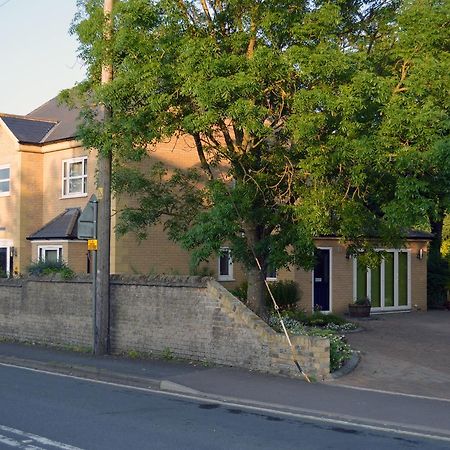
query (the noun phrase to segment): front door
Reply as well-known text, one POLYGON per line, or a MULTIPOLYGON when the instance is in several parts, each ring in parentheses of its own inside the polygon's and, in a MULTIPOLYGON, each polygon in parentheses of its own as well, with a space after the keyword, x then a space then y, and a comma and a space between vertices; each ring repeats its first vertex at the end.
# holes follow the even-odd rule
POLYGON ((316 249, 316 262, 313 273, 313 306, 314 310, 326 311, 330 311, 330 249, 316 249))

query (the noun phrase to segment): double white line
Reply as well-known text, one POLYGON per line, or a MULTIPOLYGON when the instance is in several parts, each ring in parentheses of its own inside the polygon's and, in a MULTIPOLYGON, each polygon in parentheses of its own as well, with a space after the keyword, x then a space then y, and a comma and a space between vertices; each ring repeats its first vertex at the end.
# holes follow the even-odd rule
POLYGON ((27 450, 43 450, 49 447, 64 450, 81 450, 80 448, 52 440, 44 437, 6 426, 0 424, 0 443, 10 447, 27 450))

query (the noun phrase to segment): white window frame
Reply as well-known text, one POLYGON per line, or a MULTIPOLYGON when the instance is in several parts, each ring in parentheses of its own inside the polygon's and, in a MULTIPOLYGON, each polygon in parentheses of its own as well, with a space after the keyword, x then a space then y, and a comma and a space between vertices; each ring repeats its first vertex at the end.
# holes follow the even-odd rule
POLYGON ((38 261, 46 261, 45 254, 48 251, 52 251, 57 250, 57 261, 60 262, 63 260, 63 247, 59 245, 41 245, 37 247, 37 257, 38 261))
POLYGON ((218 270, 218 281, 234 281, 233 267, 233 263, 232 259, 231 250, 229 247, 221 247, 220 249, 220 253, 218 259, 218 266, 217 264, 218 270), (224 275, 221 275, 220 271, 221 267, 220 261, 222 254, 224 254, 227 253, 228 255, 228 274, 224 275))
POLYGON ((0 192, 0 197, 7 196, 9 196, 11 192, 11 169, 10 165, 0 165, 0 169, 8 169, 9 171, 9 177, 7 178, 0 178, 0 182, 3 182, 7 181, 8 183, 8 191, 4 192, 0 192))
POLYGON ((0 247, 2 248, 6 248, 6 253, 7 257, 6 264, 6 273, 8 277, 11 275, 12 268, 10 267, 11 257, 11 253, 13 249, 13 242, 10 240, 4 240, 0 239, 0 247))
POLYGON ((61 174, 62 184, 62 189, 61 193, 63 198, 87 197, 87 156, 83 156, 85 157, 80 157, 68 159, 62 161, 62 170, 61 174), (82 179, 82 192, 69 193, 70 179, 82 179), (74 177, 69 176, 71 164, 80 163, 78 162, 82 162, 83 171, 82 175, 74 177), (65 175, 67 172, 67 178, 65 175))
POLYGON ((278 270, 275 269, 275 277, 271 276, 266 276, 266 281, 277 281, 278 279, 278 270))
MULTIPOLYGON (((376 251, 383 252, 393 253, 394 259, 393 263, 394 267, 394 306, 385 306, 385 263, 383 258, 380 264, 380 307, 372 307, 371 312, 381 312, 394 311, 411 310, 411 249, 387 249, 377 248, 376 251), (399 253, 407 253, 407 305, 399 305, 399 294, 398 290, 399 282, 399 275, 398 271, 399 265, 398 261, 399 253)), ((357 299, 357 257, 353 257, 353 299, 357 299)), ((371 269, 368 268, 366 277, 366 294, 367 298, 371 299, 371 269)))

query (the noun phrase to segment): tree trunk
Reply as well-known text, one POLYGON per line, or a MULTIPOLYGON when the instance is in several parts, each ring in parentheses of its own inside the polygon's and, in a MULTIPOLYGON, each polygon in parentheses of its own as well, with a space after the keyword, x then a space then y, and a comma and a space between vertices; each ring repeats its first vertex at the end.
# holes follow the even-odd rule
POLYGON ((255 253, 256 244, 261 240, 263 232, 260 226, 250 224, 246 224, 243 226, 246 237, 247 243, 255 259, 247 271, 247 279, 248 283, 247 294, 247 303, 249 307, 253 311, 264 320, 267 320, 267 308, 265 300, 265 289, 266 291, 264 270, 260 270, 256 258, 258 258, 259 265, 264 269, 265 265, 265 259, 260 255, 255 253))
POLYGON ((266 321, 267 319, 267 308, 265 300, 265 292, 266 288, 265 286, 264 275, 257 267, 253 267, 248 270, 247 275, 248 279, 247 298, 247 303, 250 309, 256 313, 261 318, 266 321))

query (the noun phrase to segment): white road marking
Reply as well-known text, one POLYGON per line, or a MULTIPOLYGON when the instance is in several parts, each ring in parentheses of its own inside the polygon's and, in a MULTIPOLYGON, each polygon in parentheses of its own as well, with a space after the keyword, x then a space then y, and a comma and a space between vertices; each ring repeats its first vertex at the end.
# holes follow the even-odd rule
MULTIPOLYGON (((10 427, 4 425, 0 425, 0 431, 17 436, 22 440, 25 438, 28 440, 24 442, 30 442, 28 439, 39 444, 52 447, 63 450, 81 450, 80 448, 76 447, 56 441, 47 438, 10 427)), ((32 449, 40 448, 41 447, 28 446, 26 443, 24 447, 23 442, 17 441, 2 435, 0 435, 0 442, 4 443, 10 446, 18 447, 27 449, 31 450, 32 449), (2 437, 10 442, 10 443, 2 441, 2 437)))
MULTIPOLYGON (((60 374, 60 373, 20 366, 14 364, 0 363, 0 366, 4 366, 39 373, 77 380, 87 382, 122 388, 129 390, 138 391, 204 402, 212 402, 229 407, 233 407, 270 414, 280 415, 298 419, 339 425, 358 428, 372 431, 389 433, 426 439, 438 440, 446 442, 450 442, 449 430, 432 430, 416 431, 399 428, 406 425, 392 423, 388 426, 367 424, 353 421, 352 417, 345 419, 338 419, 314 415, 311 413, 326 414, 325 412, 313 411, 297 412, 285 411, 263 406, 255 406, 234 401, 221 400, 216 398, 209 398, 206 396, 185 394, 158 390, 156 389, 133 386, 117 383, 80 377, 75 375, 60 374), (434 434, 440 432, 446 435, 434 434)), ((82 450, 75 447, 68 446, 66 447, 59 447, 69 450, 82 450)))
POLYGON ((1 435, 0 436, 0 443, 7 445, 11 447, 20 447, 22 444, 19 442, 5 436, 1 435))
POLYGON ((435 401, 446 402, 450 403, 450 399, 437 397, 427 396, 422 395, 414 394, 403 393, 395 391, 390 391, 363 387, 346 385, 344 384, 336 384, 320 383, 325 385, 332 386, 340 387, 348 389, 378 393, 390 395, 400 396, 420 399, 429 400, 435 401))

